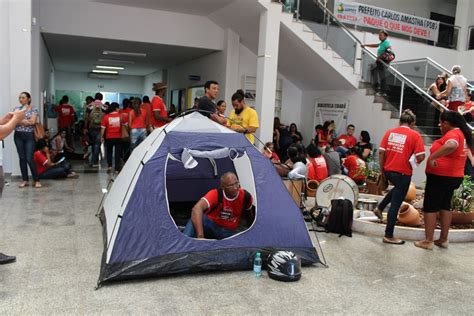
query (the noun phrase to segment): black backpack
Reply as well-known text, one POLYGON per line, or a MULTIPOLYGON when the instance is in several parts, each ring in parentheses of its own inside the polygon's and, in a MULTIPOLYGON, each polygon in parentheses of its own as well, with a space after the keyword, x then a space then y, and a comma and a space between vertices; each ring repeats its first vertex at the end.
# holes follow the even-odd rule
POLYGON ((353 208, 352 202, 347 199, 335 199, 331 201, 331 210, 328 221, 326 225, 326 232, 335 233, 339 234, 339 238, 343 235, 350 237, 352 237, 353 208))

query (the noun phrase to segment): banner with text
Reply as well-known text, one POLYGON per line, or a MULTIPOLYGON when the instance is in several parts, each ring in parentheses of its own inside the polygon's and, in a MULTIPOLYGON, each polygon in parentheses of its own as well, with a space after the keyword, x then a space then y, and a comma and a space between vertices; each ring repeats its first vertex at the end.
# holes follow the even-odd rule
POLYGON ((335 3, 334 14, 341 22, 360 26, 386 30, 390 33, 393 32, 437 42, 439 30, 439 22, 425 18, 415 16, 391 10, 353 2, 337 1, 335 3))
POLYGON ((338 98, 330 97, 324 97, 324 98, 316 100, 316 105, 314 121, 314 126, 319 125, 317 124, 323 125, 327 121, 334 121, 336 126, 336 132, 339 134, 345 132, 347 121, 348 100, 338 98))

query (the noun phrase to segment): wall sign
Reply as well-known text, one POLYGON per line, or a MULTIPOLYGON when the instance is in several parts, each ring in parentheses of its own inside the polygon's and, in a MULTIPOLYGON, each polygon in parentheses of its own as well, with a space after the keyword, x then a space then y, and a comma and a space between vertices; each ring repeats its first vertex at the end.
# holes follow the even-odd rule
POLYGON ((424 39, 436 42, 438 41, 439 25, 439 21, 432 20, 403 13, 382 8, 353 2, 335 1, 334 6, 334 14, 340 21, 345 23, 378 29, 384 29, 388 31, 405 35, 424 39))
POLYGON ((323 125, 325 121, 334 121, 336 126, 336 132, 339 134, 344 133, 346 129, 347 119, 347 114, 349 103, 348 99, 343 99, 336 97, 326 97, 319 99, 317 99, 315 103, 314 126, 319 125, 317 124, 323 125))

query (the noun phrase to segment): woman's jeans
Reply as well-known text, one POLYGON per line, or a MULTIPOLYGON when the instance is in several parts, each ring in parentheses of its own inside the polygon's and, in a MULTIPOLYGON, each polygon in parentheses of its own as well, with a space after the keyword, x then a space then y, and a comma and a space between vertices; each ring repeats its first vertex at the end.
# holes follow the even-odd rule
POLYGON ((136 128, 132 129, 131 128, 130 137, 131 147, 131 151, 133 151, 146 137, 147 136, 145 128, 136 128))
POLYGON ((385 233, 385 237, 391 238, 393 237, 394 229, 397 220, 399 208, 404 200, 408 191, 410 184, 411 176, 405 175, 395 172, 384 172, 386 177, 394 186, 378 205, 378 210, 383 211, 390 202, 390 207, 387 216, 387 223, 385 233))
POLYGON ((68 174, 69 174, 71 169, 71 165, 67 163, 64 162, 56 166, 50 168, 46 170, 46 171, 39 175, 40 179, 57 179, 66 178, 68 174))
POLYGON ((120 171, 122 154, 122 140, 119 138, 114 138, 110 139, 106 139, 105 141, 106 153, 107 167, 112 167, 112 163, 113 157, 114 155, 115 167, 115 171, 120 171))
POLYGON ((385 63, 380 60, 376 60, 375 64, 372 65, 371 73, 372 83, 375 87, 379 85, 381 91, 386 93, 387 92, 386 79, 386 73, 384 64, 385 63))
POLYGON ((23 132, 15 131, 14 136, 14 142, 19 156, 20 164, 20 168, 22 176, 23 181, 29 181, 27 164, 31 170, 32 176, 34 181, 38 181, 39 177, 34 163, 33 156, 35 149, 36 143, 34 137, 34 132, 23 132))

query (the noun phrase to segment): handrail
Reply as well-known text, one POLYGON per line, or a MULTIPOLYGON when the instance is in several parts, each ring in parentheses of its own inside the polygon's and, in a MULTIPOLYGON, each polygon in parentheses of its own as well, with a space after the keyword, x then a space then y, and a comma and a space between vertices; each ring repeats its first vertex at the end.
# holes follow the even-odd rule
MULTIPOLYGON (((429 63, 433 65, 440 70, 448 74, 448 75, 452 75, 452 72, 434 60, 429 57, 424 57, 426 58, 421 58, 404 60, 391 63, 393 64, 391 65, 398 65, 416 62, 423 62, 427 61, 429 63)), ((467 86, 471 89, 474 89, 474 86, 467 82, 467 86)))
MULTIPOLYGON (((443 111, 448 109, 436 99, 429 95, 426 91, 415 84, 392 66, 388 64, 384 63, 382 64, 387 68, 393 73, 395 73, 398 77, 402 79, 409 84, 413 88, 433 102, 438 106, 437 110, 443 109, 443 111)), ((330 10, 326 8, 320 0, 312 0, 317 5, 326 13, 340 26, 358 43, 362 46, 363 45, 361 41, 342 23, 338 20, 330 10)), ((377 59, 377 55, 371 51, 364 47, 361 47, 363 51, 367 53, 375 59, 377 59)))

